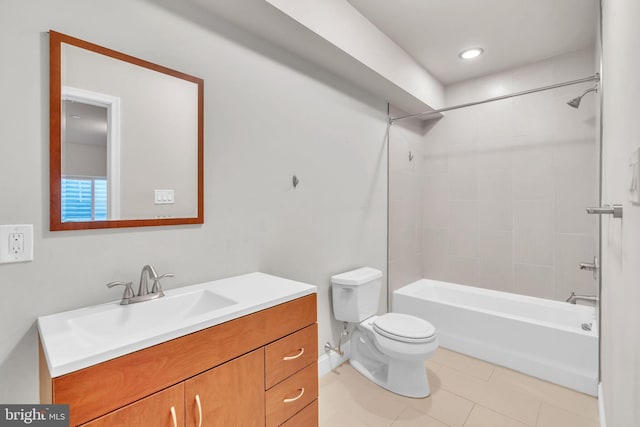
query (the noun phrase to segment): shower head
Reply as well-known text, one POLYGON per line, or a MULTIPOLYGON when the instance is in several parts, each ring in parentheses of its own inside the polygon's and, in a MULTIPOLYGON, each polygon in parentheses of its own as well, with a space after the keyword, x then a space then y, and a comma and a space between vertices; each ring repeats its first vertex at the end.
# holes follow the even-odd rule
POLYGON ((597 92, 597 86, 594 87, 587 90, 581 95, 578 97, 574 98, 567 102, 567 105, 577 109, 580 105, 582 99, 587 93, 592 92, 597 92))

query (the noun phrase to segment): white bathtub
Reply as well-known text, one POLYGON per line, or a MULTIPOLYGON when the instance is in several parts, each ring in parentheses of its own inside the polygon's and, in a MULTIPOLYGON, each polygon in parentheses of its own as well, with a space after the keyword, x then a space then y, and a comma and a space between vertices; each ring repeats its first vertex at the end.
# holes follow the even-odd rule
POLYGON ((392 311, 414 315, 425 319, 434 325, 441 346, 462 353, 500 365, 592 395, 597 396, 598 368, 598 330, 595 308, 579 305, 425 279, 421 279, 393 292, 392 311), (591 324, 591 331, 583 330, 582 324, 591 324))

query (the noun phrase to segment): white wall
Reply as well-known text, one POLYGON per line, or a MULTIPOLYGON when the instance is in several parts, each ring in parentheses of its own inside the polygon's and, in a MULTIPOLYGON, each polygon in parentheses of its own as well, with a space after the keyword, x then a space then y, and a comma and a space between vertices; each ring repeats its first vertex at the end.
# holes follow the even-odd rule
POLYGON ((34 262, 0 266, 0 403, 37 402, 37 339, 34 324, 38 316, 120 298, 120 291, 107 289, 104 284, 113 280, 137 280, 142 265, 151 263, 161 272, 176 272, 176 277, 165 282, 167 289, 258 270, 318 285, 319 342, 336 341, 340 325, 330 319, 329 279, 332 274, 367 264, 386 272, 386 104, 303 61, 241 31, 186 2, 133 0, 90 2, 78 0, 43 0, 24 2, 0 0, 0 50, 5 66, 0 67, 0 114, 4 124, 0 128, 0 195, 0 224, 34 223, 34 262), (62 232, 48 232, 48 29, 53 29, 203 78, 205 82, 205 223, 201 226, 62 232), (296 190, 290 185, 293 173, 301 180, 296 190))
POLYGON ((606 421, 608 427, 634 427, 640 425, 640 336, 638 332, 640 321, 640 206, 630 204, 627 190, 629 186, 628 164, 631 152, 640 146, 640 123, 637 103, 640 98, 640 59, 629 52, 637 52, 640 41, 640 3, 636 0, 603 0, 603 196, 603 203, 623 203, 625 217, 621 220, 603 216, 602 225, 602 289, 601 312, 601 380, 603 385, 606 421))
MULTIPOLYGON (((422 235, 423 277, 546 298, 565 299, 572 290, 585 294, 597 294, 597 284, 590 272, 578 271, 578 263, 590 261, 597 252, 597 221, 583 210, 597 201, 597 152, 594 104, 597 98, 592 92, 584 98, 579 110, 572 109, 565 103, 594 84, 587 83, 448 112, 423 137, 424 163, 422 235)), ((592 48, 488 76, 448 86, 445 90, 446 105, 454 105, 526 90, 593 75, 597 71, 592 48)), ((392 154, 396 142, 392 134, 392 154)), ((390 278, 397 273, 391 268, 390 278)))

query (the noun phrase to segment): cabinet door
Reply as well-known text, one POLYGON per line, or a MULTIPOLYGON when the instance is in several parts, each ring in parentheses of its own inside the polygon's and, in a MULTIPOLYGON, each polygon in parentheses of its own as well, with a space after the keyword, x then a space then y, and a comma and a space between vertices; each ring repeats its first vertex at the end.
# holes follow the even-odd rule
POLYGON ((184 427, 184 385, 181 383, 133 403, 115 411, 82 425, 86 427, 120 427, 143 426, 166 427, 184 427))
POLYGON ((186 427, 237 426, 247 427, 256 426, 264 426, 265 420, 264 373, 264 350, 262 348, 232 360, 195 377, 185 382, 185 401, 186 427))

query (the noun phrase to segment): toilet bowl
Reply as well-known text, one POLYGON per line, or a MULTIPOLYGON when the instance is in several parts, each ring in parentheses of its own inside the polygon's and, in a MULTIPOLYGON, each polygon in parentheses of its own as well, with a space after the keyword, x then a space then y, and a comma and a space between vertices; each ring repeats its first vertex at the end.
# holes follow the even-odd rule
POLYGON ((382 274, 379 270, 364 267, 359 269, 333 276, 332 281, 334 312, 336 319, 357 324, 352 333, 350 363, 357 371, 378 385, 395 393, 405 396, 419 398, 428 396, 430 392, 424 361, 434 353, 438 347, 435 328, 428 322, 420 318, 406 314, 394 313, 376 315, 379 299, 382 274))

